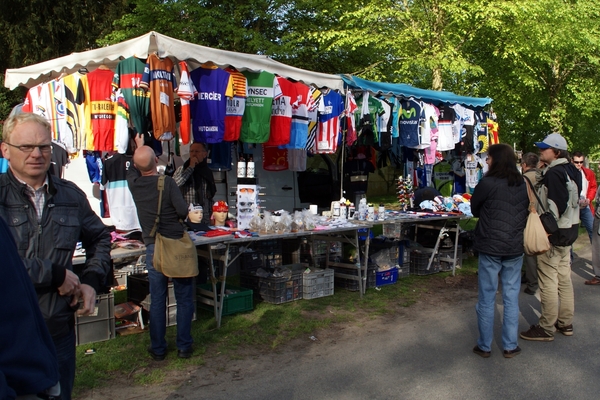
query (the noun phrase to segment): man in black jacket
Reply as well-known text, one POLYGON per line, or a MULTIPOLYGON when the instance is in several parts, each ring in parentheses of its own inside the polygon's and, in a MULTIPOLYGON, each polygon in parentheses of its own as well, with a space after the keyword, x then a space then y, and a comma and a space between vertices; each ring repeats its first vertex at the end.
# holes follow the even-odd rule
POLYGON ((83 306, 78 312, 81 316, 94 312, 96 293, 105 279, 110 267, 110 235, 106 227, 91 208, 85 194, 74 184, 48 174, 51 158, 51 136, 49 123, 42 117, 29 113, 22 113, 8 118, 4 125, 4 141, 1 146, 4 157, 9 160, 10 168, 7 174, 0 175, 0 215, 8 224, 17 244, 18 250, 36 290, 40 307, 53 340, 58 358, 62 399, 70 399, 75 375, 75 311, 82 300, 83 306), (80 240, 86 252, 86 261, 80 277, 73 272, 72 259, 76 246, 80 240))
MULTIPOLYGON (((541 302, 541 313, 538 325, 532 325, 529 330, 520 334, 522 339, 537 341, 554 341, 554 332, 557 331, 567 336, 573 335, 574 298, 571 277, 570 254, 572 245, 578 237, 579 219, 579 194, 581 190, 581 175, 575 166, 569 162, 566 140, 559 133, 552 133, 541 142, 534 143, 540 150, 540 160, 548 166, 541 171, 537 181, 539 189, 538 193, 544 209, 551 211, 558 225, 558 230, 549 233, 549 240, 552 246, 549 251, 537 256, 538 266, 538 279, 541 302)), ((538 213, 543 212, 538 205, 538 213)))
MULTIPOLYGON (((159 176, 156 169, 156 159, 154 151, 149 147, 144 145, 144 138, 139 134, 135 139, 137 146, 133 158, 134 166, 129 169, 127 174, 128 186, 135 202, 144 240, 146 247, 146 264, 148 271, 150 294, 150 334, 151 344, 148 349, 150 356, 156 361, 161 361, 165 359, 168 345, 165 337, 168 288, 169 278, 154 268, 155 237, 151 235, 157 216, 160 192, 157 187, 159 176)), ((178 358, 190 358, 193 353, 191 327, 194 312, 195 290, 193 278, 172 278, 173 286, 177 308, 177 332, 176 343, 178 350, 178 358)), ((187 234, 180 220, 185 219, 188 213, 187 205, 174 180, 167 176, 164 181, 159 222, 157 230, 162 236, 173 239, 178 239, 187 234)))

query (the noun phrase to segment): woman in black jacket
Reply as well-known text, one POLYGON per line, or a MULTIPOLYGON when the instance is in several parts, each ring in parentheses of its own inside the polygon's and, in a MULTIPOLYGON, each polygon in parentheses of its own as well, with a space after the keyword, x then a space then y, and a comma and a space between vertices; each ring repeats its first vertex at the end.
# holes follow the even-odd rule
POLYGON ((476 310, 478 319, 479 337, 473 352, 485 358, 490 357, 493 332, 495 301, 499 276, 502 283, 502 292, 504 311, 503 315, 502 336, 503 356, 510 359, 522 351, 517 345, 519 312, 518 299, 520 287, 522 259, 524 251, 523 244, 523 233, 527 220, 529 200, 523 178, 516 165, 517 161, 513 149, 507 144, 497 144, 489 147, 487 162, 489 166, 489 170, 475 188, 471 201, 472 214, 479 218, 475 231, 474 250, 479 252, 478 273, 479 290, 476 310))

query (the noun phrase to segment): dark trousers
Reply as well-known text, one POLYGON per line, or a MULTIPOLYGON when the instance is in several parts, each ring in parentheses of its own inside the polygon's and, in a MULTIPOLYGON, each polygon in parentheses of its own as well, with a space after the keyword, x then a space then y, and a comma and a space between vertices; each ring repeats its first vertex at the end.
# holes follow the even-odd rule
POLYGON ((59 368, 61 391, 61 400, 71 400, 71 393, 74 385, 76 362, 76 356, 75 349, 76 345, 75 340, 75 331, 73 328, 68 335, 57 338, 53 338, 54 345, 55 345, 59 368))

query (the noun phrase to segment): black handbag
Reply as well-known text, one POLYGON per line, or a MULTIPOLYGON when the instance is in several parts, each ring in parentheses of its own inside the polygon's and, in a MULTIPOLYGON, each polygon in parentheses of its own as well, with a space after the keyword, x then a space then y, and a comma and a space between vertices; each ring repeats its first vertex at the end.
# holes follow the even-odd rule
POLYGON ((534 188, 532 183, 528 177, 524 176, 525 180, 527 181, 531 188, 540 206, 544 212, 539 215, 542 224, 546 232, 551 235, 557 233, 559 229, 558 224, 553 214, 545 209, 539 198, 535 189, 534 188))

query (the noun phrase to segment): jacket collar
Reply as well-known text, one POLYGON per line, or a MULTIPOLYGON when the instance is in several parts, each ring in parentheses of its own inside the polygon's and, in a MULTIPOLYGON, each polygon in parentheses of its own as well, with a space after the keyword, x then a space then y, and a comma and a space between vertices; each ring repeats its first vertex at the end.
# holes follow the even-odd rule
MULTIPOLYGON (((47 171, 48 193, 48 194, 52 196, 56 194, 56 188, 53 181, 52 176, 47 171)), ((8 176, 11 183, 15 186, 19 188, 23 187, 24 184, 16 178, 12 172, 13 171, 9 168, 7 172, 7 176, 8 176)))

